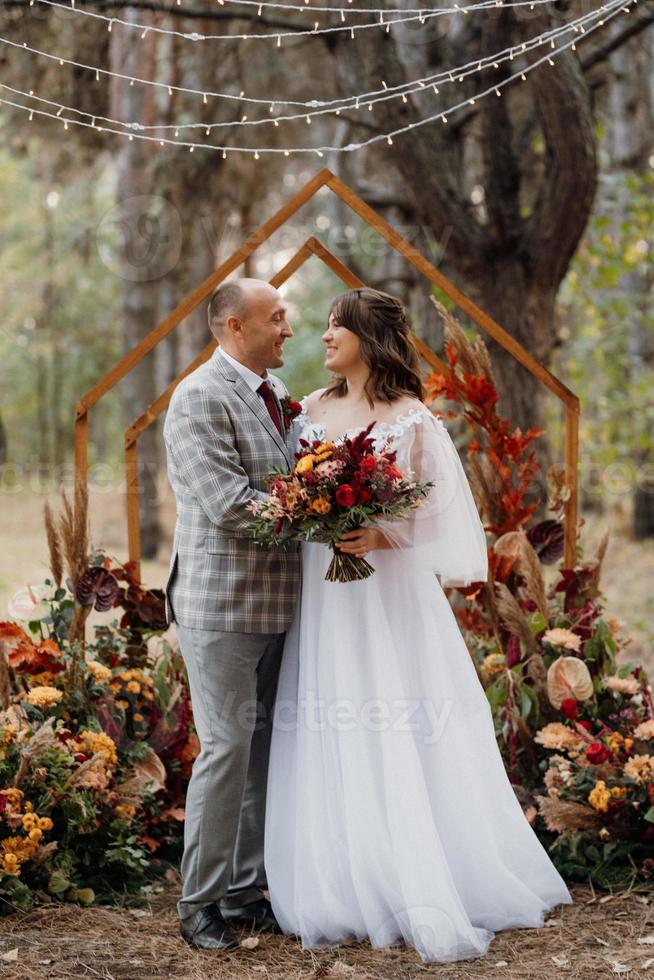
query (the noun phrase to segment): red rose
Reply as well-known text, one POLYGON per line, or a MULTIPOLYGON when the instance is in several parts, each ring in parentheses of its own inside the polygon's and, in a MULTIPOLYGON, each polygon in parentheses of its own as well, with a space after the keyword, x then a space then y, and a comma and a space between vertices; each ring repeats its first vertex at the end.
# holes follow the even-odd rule
POLYGON ((337 489, 335 494, 337 503, 342 507, 348 508, 353 506, 356 498, 353 488, 349 484, 344 484, 337 489))
POLYGON ((374 469, 377 464, 375 459, 373 455, 368 455, 362 459, 360 464, 360 468, 365 471, 370 471, 374 469))
POLYGON ((594 765, 598 765, 607 760, 611 753, 602 743, 595 742, 586 750, 586 755, 590 764, 594 765))
POLYGON ((357 489, 357 502, 361 504, 366 504, 372 500, 372 494, 367 488, 362 487, 357 489))
POLYGON ((590 722, 587 720, 583 719, 579 719, 578 721, 577 719, 577 724, 581 726, 587 730, 588 732, 592 732, 592 727, 590 722))
POLYGON ((560 706, 562 711, 566 718, 570 719, 574 719, 577 717, 579 710, 577 700, 573 697, 563 699, 560 706))

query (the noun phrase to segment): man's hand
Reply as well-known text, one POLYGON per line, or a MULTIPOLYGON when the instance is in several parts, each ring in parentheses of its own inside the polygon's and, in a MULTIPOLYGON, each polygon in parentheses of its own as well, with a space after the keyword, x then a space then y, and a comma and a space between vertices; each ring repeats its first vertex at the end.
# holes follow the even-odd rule
POLYGON ((357 557, 364 557, 370 551, 382 549, 388 549, 392 547, 382 533, 378 530, 372 527, 365 527, 344 533, 337 543, 338 550, 344 553, 355 555, 357 557))

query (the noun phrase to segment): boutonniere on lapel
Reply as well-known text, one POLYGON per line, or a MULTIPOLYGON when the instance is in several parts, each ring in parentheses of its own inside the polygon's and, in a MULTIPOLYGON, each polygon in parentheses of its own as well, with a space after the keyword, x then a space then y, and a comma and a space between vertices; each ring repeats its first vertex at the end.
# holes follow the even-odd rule
POLYGON ((286 431, 290 430, 290 428, 295 418, 302 413, 302 407, 300 403, 295 400, 289 395, 285 395, 280 401, 284 426, 286 431))

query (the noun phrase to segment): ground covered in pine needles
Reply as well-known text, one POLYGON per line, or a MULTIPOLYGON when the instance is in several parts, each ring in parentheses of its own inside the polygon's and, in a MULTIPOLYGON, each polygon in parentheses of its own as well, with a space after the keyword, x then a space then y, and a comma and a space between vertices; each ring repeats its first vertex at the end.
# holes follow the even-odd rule
POLYGON ((485 957, 449 964, 423 964, 415 952, 400 948, 373 950, 367 943, 317 951, 303 951, 295 940, 287 937, 241 934, 242 946, 231 953, 194 952, 179 937, 175 904, 180 886, 172 880, 164 891, 144 907, 133 909, 98 907, 84 909, 70 905, 43 907, 28 914, 19 913, 0 919, 0 976, 9 980, 66 980, 73 978, 101 978, 105 980, 266 980, 303 980, 307 978, 349 978, 353 980, 410 980, 426 977, 460 980, 482 977, 539 980, 562 977, 585 980, 624 975, 631 980, 650 980, 654 975, 654 893, 635 889, 615 894, 597 893, 586 884, 571 887, 575 905, 554 908, 542 929, 516 929, 498 933, 485 957))

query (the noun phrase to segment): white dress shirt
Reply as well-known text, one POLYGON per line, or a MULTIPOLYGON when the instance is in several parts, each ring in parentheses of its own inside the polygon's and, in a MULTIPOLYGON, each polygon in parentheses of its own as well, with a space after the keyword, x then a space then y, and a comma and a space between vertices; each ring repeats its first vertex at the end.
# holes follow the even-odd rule
POLYGON ((267 370, 262 377, 256 373, 227 353, 222 347, 217 347, 218 356, 222 357, 237 370, 247 384, 256 392, 262 382, 268 379, 267 370))

